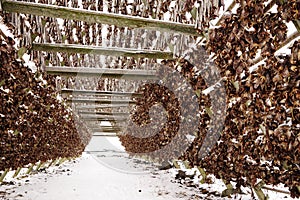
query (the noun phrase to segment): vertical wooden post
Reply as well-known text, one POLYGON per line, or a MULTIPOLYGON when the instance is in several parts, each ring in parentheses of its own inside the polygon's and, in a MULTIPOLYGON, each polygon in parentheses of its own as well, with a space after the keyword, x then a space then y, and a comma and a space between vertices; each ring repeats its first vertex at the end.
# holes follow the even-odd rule
POLYGON ((224 179, 222 179, 223 183, 225 184, 226 188, 222 193, 222 196, 229 196, 234 193, 234 189, 232 184, 224 179))
POLYGON ((58 165, 60 165, 68 159, 66 158, 60 158, 59 162, 58 160, 58 165))
POLYGON ((48 169, 50 167, 57 162, 58 159, 55 159, 51 161, 47 167, 48 169))
POLYGON ((40 161, 36 168, 36 171, 40 169, 43 163, 44 162, 40 161))
POLYGON ((264 181, 261 181, 253 187, 254 190, 256 194, 259 199, 260 200, 267 200, 268 198, 268 196, 264 194, 263 190, 262 192, 262 188, 265 184, 264 181))
POLYGON ((20 172, 22 168, 20 167, 18 167, 13 176, 13 178, 17 177, 20 172))
POLYGON ((3 182, 3 181, 5 177, 9 171, 9 169, 5 169, 5 172, 4 170, 0 177, 0 183, 3 182))
POLYGON ((179 165, 177 160, 173 160, 173 164, 176 169, 180 169, 181 168, 180 165, 179 165))
POLYGON ((205 183, 207 175, 204 169, 199 167, 198 168, 198 169, 202 176, 202 179, 200 181, 201 184, 205 183))
POLYGON ((30 174, 32 172, 33 168, 35 165, 36 164, 30 164, 30 165, 26 173, 26 174, 30 174))

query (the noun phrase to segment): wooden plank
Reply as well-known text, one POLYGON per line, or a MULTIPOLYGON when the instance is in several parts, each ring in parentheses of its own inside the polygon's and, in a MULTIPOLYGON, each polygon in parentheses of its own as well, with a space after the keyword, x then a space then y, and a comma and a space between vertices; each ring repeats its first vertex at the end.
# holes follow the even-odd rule
POLYGON ((169 32, 176 32, 189 35, 201 36, 201 34, 195 29, 195 25, 184 24, 153 19, 118 14, 99 12, 101 11, 92 11, 81 9, 71 8, 67 7, 44 4, 27 2, 23 2, 8 0, 2 0, 2 7, 4 11, 21 13, 35 15, 73 20, 84 21, 90 23, 99 23, 119 26, 124 27, 137 28, 141 28, 157 30, 161 30, 169 32))
POLYGON ((136 104, 136 101, 132 100, 123 100, 107 99, 97 99, 81 98, 76 98, 71 99, 67 99, 66 101, 69 103, 81 103, 98 104, 104 104, 115 105, 113 104, 122 105, 129 105, 136 104))
POLYGON ((117 137, 117 135, 115 134, 94 134, 93 137, 117 137))
POLYGON ((120 79, 139 80, 157 80, 156 71, 154 70, 136 70, 120 69, 100 68, 78 67, 46 67, 45 69, 48 74, 66 76, 77 76, 88 77, 115 78, 120 79))
POLYGON ((142 95, 142 93, 124 92, 107 91, 89 90, 77 90, 69 89, 63 88, 65 89, 61 89, 61 93, 64 94, 71 95, 69 94, 76 95, 78 94, 83 95, 91 95, 108 96, 117 96, 134 97, 141 97, 142 95))
POLYGON ((85 114, 81 114, 80 117, 84 119, 87 118, 123 118, 121 117, 125 118, 129 118, 129 116, 127 115, 113 116, 115 115, 95 115, 85 114))
POLYGON ((87 119, 82 118, 83 121, 88 122, 113 122, 117 123, 120 122, 124 122, 128 120, 122 119, 114 119, 100 118, 85 118, 87 119))
POLYGON ((101 121, 101 120, 105 121, 110 120, 126 120, 129 118, 127 117, 122 117, 106 116, 81 116, 81 119, 84 120, 89 120, 89 119, 93 120, 93 119, 101 121))
POLYGON ((32 46, 32 50, 38 51, 55 52, 75 53, 82 54, 92 54, 97 55, 116 56, 116 57, 121 56, 125 57, 142 58, 165 59, 173 59, 174 57, 172 52, 155 51, 147 50, 142 50, 129 48, 109 47, 92 46, 86 45, 65 44, 61 44, 39 43, 33 43, 32 46))
POLYGON ((126 104, 115 104, 117 105, 113 104, 115 105, 107 104, 109 105, 82 105, 76 106, 76 109, 79 110, 87 110, 102 109, 113 108, 128 107, 128 105, 126 104))
POLYGON ((114 127, 116 128, 103 128, 99 127, 97 128, 92 128, 90 129, 94 132, 100 132, 111 133, 115 133, 122 130, 123 129, 118 128, 114 127))
POLYGON ((110 116, 129 116, 130 113, 120 112, 113 113, 111 112, 100 112, 94 111, 96 112, 90 111, 81 111, 77 112, 81 115, 82 114, 94 115, 101 116, 105 115, 110 116))

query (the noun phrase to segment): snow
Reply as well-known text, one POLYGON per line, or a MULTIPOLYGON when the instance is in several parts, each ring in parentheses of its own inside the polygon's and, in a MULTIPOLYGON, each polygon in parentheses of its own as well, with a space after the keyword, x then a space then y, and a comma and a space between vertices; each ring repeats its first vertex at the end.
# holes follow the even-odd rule
MULTIPOLYGON (((182 162, 178 163, 187 175, 195 174, 194 179, 178 180, 174 179, 179 169, 159 170, 154 164, 138 159, 129 157, 120 144, 117 138, 101 137, 93 137, 91 142, 82 156, 73 161, 66 162, 59 166, 55 166, 39 172, 35 171, 30 176, 26 175, 27 169, 22 169, 19 179, 12 178, 14 171, 9 172, 5 179, 6 184, 0 185, 0 200, 55 200, 59 199, 72 200, 96 200, 100 199, 111 200, 190 200, 204 199, 221 200, 237 199, 248 200, 252 199, 250 188, 242 188, 244 195, 233 195, 231 199, 219 196, 226 188, 223 182, 211 175, 207 176, 212 180, 213 184, 198 184, 202 178, 199 171, 195 168, 191 169, 186 169, 182 162), (214 194, 201 194, 202 190, 210 192, 217 192, 214 194), (191 186, 186 185, 190 182, 191 186)), ((265 191, 269 195, 270 199, 289 199, 286 194, 265 191)), ((286 191, 288 190, 281 185, 276 187, 286 191)))

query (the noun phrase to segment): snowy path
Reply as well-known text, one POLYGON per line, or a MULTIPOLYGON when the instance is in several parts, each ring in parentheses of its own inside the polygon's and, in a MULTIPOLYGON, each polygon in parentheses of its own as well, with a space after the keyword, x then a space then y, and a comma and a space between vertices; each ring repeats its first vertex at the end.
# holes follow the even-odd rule
POLYGON ((73 162, 68 162, 58 167, 49 168, 46 172, 41 172, 22 179, 11 185, 5 185, 0 187, 0 191, 6 191, 5 198, 3 199, 16 200, 103 200, 161 200, 166 199, 170 200, 177 199, 200 199, 194 195, 197 192, 187 191, 184 187, 170 182, 175 180, 171 176, 170 172, 166 171, 159 171, 151 166, 143 163, 139 163, 132 159, 121 156, 125 153, 114 149, 108 150, 109 144, 102 143, 100 146, 97 138, 91 141, 90 146, 94 144, 98 144, 96 156, 86 153, 80 158, 73 162), (144 173, 128 173, 117 171, 108 165, 112 163, 119 163, 122 159, 127 163, 143 171, 144 173), (106 159, 100 162, 98 158, 106 159), (101 163, 106 161, 106 164, 101 163), (196 198, 191 198, 193 196, 196 198))
MULTIPOLYGON (((210 185, 206 184, 202 184, 200 188, 196 187, 188 187, 185 185, 177 183, 172 175, 172 170, 166 171, 159 170, 152 165, 136 159, 129 158, 114 139, 109 138, 97 137, 93 138, 87 149, 88 153, 84 153, 83 156, 75 161, 67 162, 58 167, 51 167, 45 171, 39 172, 18 180, 6 180, 7 184, 0 186, 0 200, 165 200, 197 200, 201 199, 222 200, 230 199, 228 198, 221 197, 217 194, 211 195, 207 193, 201 194, 201 191, 215 191, 220 192, 224 190, 225 186, 221 181, 215 180, 215 183, 210 185)), ((285 195, 273 192, 269 194, 271 199, 290 199, 285 195)), ((237 199, 248 200, 252 199, 249 190, 247 195, 240 195, 234 196, 231 199, 237 199)))

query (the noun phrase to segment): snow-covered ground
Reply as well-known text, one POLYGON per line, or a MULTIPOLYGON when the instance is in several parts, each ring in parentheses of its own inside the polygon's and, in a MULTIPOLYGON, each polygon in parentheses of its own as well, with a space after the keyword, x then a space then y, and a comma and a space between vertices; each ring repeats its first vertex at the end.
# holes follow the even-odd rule
MULTIPOLYGON (((177 170, 173 169, 167 170, 160 170, 154 165, 141 160, 129 157, 120 147, 115 139, 100 137, 94 137, 83 156, 73 161, 64 162, 61 166, 51 167, 45 171, 35 172, 31 175, 18 179, 12 179, 8 176, 3 185, 0 186, 0 199, 3 200, 128 200, 180 200, 186 200, 209 199, 215 200, 228 199, 220 196, 221 192, 226 189, 225 185, 219 180, 212 178, 213 184, 199 184, 199 171, 193 179, 180 180, 175 178, 177 170)), ((251 196, 251 190, 243 188, 243 192, 246 194, 233 196, 230 199, 239 199, 248 200, 253 199, 251 196)), ((270 199, 289 199, 287 195, 274 192, 269 192, 270 199)), ((193 174, 195 170, 190 170, 188 174, 193 174)))

